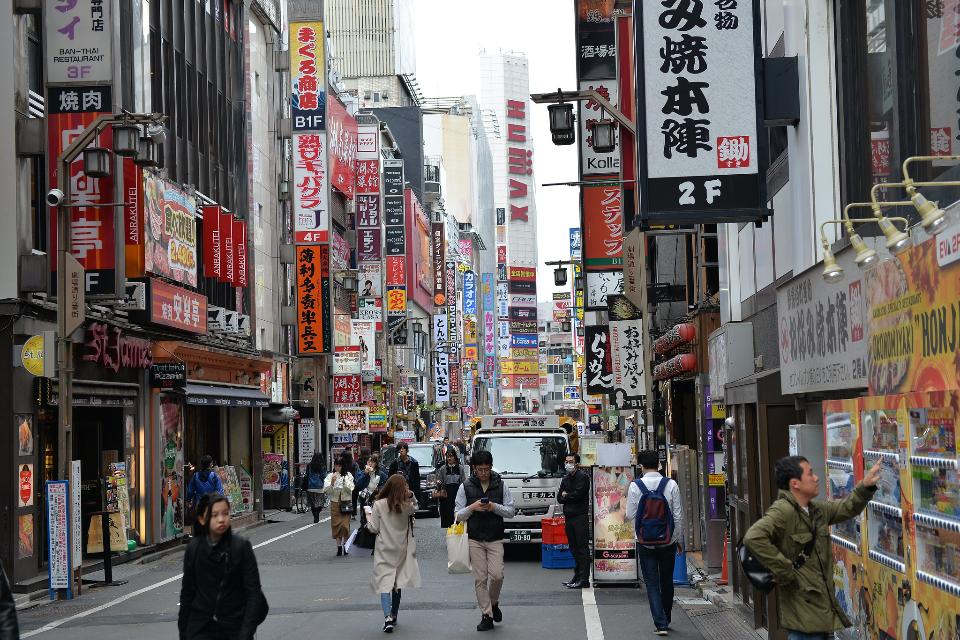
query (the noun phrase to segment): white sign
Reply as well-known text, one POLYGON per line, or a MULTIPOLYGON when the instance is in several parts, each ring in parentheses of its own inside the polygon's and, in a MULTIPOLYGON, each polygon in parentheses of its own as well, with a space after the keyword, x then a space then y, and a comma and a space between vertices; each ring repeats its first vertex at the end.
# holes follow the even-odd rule
POLYGON ((849 247, 835 256, 847 276, 840 284, 828 283, 822 279, 822 264, 812 267, 777 290, 777 308, 781 387, 784 394, 806 393, 831 390, 866 388, 868 384, 869 323, 867 318, 866 287, 861 271, 854 262, 855 252, 849 247))
POLYGON ((416 435, 414 431, 396 431, 394 434, 394 441, 398 443, 403 442, 411 443, 416 441, 416 435))
POLYGON ((514 306, 535 305, 537 304, 537 300, 535 295, 510 294, 510 303, 514 306))
POLYGON ((82 525, 81 512, 81 490, 82 468, 80 460, 73 460, 71 467, 70 490, 71 505, 72 553, 72 568, 80 568, 82 561, 82 536, 81 529, 82 525))
POLYGON ((46 501, 47 510, 48 575, 49 589, 69 589, 71 585, 71 553, 70 526, 69 483, 65 481, 48 481, 46 501))
POLYGON ((375 373, 376 349, 376 322, 356 319, 351 319, 351 344, 360 347, 361 361, 361 373, 372 377, 375 373))
POLYGON ((360 346, 337 346, 335 350, 333 366, 333 375, 360 375, 362 370, 362 354, 360 346))
POLYGON ((329 241, 329 214, 327 198, 328 180, 326 132, 311 132, 309 133, 294 133, 292 137, 293 173, 293 208, 295 239, 297 243, 320 243, 329 241))
POLYGON ((315 451, 315 423, 313 419, 301 419, 298 425, 298 437, 299 457, 298 459, 300 464, 306 464, 310 463, 315 451))
POLYGON ((641 399, 645 397, 645 371, 642 342, 643 319, 616 321, 609 321, 611 362, 612 366, 614 400, 617 408, 639 408, 641 399))
MULTIPOLYGON (((610 120, 609 114, 602 114, 600 104, 592 100, 580 102, 579 133, 579 142, 581 150, 582 175, 601 175, 618 174, 620 170, 620 154, 619 135, 615 132, 615 145, 613 151, 609 153, 598 153, 594 151, 591 130, 594 123, 602 118, 610 120)), ((593 89, 605 97, 614 107, 618 107, 618 87, 616 78, 607 80, 582 80, 579 87, 581 91, 593 89)), ((620 127, 614 127, 616 132, 620 127)))
POLYGON ((378 262, 364 262, 359 265, 358 284, 360 297, 373 297, 378 298, 382 297, 382 263, 378 262))
POLYGON ((609 294, 623 294, 623 271, 599 272, 591 272, 589 270, 586 274, 586 301, 585 305, 587 308, 604 307, 607 305, 606 299, 609 294))
POLYGON ((447 352, 450 346, 448 336, 449 327, 448 318, 446 313, 439 313, 432 316, 433 326, 433 336, 435 349, 439 352, 447 352))
POLYGON ((435 379, 435 398, 437 403, 443 403, 450 401, 450 387, 449 366, 448 353, 441 352, 436 354, 435 379))
POLYGON ((382 298, 360 298, 358 301, 358 315, 359 319, 376 323, 377 330, 382 329, 383 314, 382 307, 382 298))
POLYGON ((645 252, 641 240, 643 236, 639 228, 633 228, 624 239, 623 246, 623 252, 624 296, 638 308, 643 306, 641 297, 643 293, 640 274, 641 262, 645 257, 645 252))
POLYGON ((377 125, 358 125, 357 160, 375 160, 379 159, 379 133, 377 125))
POLYGON ((49 0, 45 16, 46 81, 51 84, 78 83, 86 85, 113 82, 112 58, 113 31, 110 12, 111 2, 102 0, 49 0))

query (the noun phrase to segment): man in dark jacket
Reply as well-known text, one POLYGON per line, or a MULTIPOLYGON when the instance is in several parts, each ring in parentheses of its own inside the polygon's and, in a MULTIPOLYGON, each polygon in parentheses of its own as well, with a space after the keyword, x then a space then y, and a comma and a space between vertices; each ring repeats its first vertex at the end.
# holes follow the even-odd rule
POLYGON ((2 565, 0 565, 0 640, 15 640, 19 639, 18 625, 16 613, 16 606, 8 580, 2 565))
POLYGON ((427 503, 422 499, 421 490, 421 482, 419 464, 415 458, 409 456, 409 446, 406 442, 402 442, 397 445, 397 450, 398 456, 391 464, 388 473, 389 477, 398 473, 404 476, 407 481, 409 487, 415 494, 420 505, 424 505, 427 503))
POLYGON ((837 630, 852 625, 836 600, 833 587, 833 564, 829 526, 849 520, 862 512, 876 490, 880 476, 881 462, 876 463, 848 497, 841 501, 823 501, 814 499, 819 495, 819 480, 805 457, 789 456, 776 461, 775 473, 780 495, 763 517, 752 525, 742 541, 762 564, 774 574, 777 587, 780 624, 788 633, 788 640, 826 640, 837 630), (810 555, 802 562, 798 559, 812 541, 810 555))
POLYGON ((499 607, 499 599, 504 577, 504 519, 515 516, 514 501, 508 488, 497 473, 492 471, 493 459, 491 452, 479 449, 472 456, 473 475, 458 488, 455 504, 455 511, 458 521, 467 522, 471 566, 475 581, 475 588, 478 604, 482 612, 481 622, 477 627, 478 632, 494 629, 494 622, 502 622, 502 613, 499 607))
POLYGON ((589 588, 590 578, 589 520, 590 476, 579 468, 580 454, 567 454, 565 462, 566 474, 561 481, 557 498, 559 504, 563 505, 563 514, 565 518, 565 528, 569 546, 576 562, 575 574, 572 580, 564 585, 571 589, 589 588))

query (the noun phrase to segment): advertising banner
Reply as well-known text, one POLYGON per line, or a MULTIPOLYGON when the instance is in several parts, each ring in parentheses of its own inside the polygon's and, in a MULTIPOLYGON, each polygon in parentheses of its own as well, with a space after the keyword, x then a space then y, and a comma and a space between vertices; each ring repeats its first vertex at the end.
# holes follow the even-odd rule
POLYGON ((234 283, 236 276, 236 245, 233 240, 233 216, 229 213, 220 213, 220 224, 222 248, 223 253, 222 257, 221 274, 219 278, 219 282, 230 284, 234 283))
MULTIPOLYGON (((834 389, 861 389, 868 386, 868 364, 869 328, 864 274, 854 262, 855 252, 849 248, 835 255, 847 277, 841 283, 827 283, 822 277, 823 267, 819 265, 794 278, 777 291, 777 310, 782 392, 786 394, 809 393, 834 389)), ((895 269, 891 274, 900 275, 895 269)))
POLYGON ((369 433, 368 418, 368 407, 345 407, 335 409, 335 431, 338 433, 346 433, 350 432, 359 433, 369 433))
POLYGON ((222 261, 223 255, 222 235, 220 228, 221 215, 225 212, 217 205, 201 207, 202 217, 204 270, 203 277, 220 279, 223 269, 222 261))
POLYGON ((360 403, 362 399, 362 382, 361 375, 333 375, 333 403, 340 404, 355 405, 360 403))
MULTIPOLYGON (((581 156, 581 176, 620 175, 621 156, 619 127, 614 127, 614 148, 612 152, 598 153, 593 149, 592 125, 602 118, 611 119, 609 115, 603 113, 599 103, 593 100, 579 102, 578 133, 581 156)), ((579 85, 580 91, 595 90, 615 107, 619 107, 619 92, 617 80, 612 78, 605 80, 580 80, 579 85)))
POLYGON ((588 271, 600 271, 623 267, 623 234, 624 228, 620 186, 583 186, 582 192, 583 238, 583 266, 588 271))
POLYGON ((298 352, 303 355, 324 353, 324 332, 323 311, 326 304, 321 286, 322 274, 321 256, 317 246, 296 246, 296 257, 298 338, 298 352))
POLYGON ((508 98, 506 102, 507 150, 507 165, 509 205, 509 224, 529 223, 530 194, 533 189, 532 177, 533 169, 533 149, 531 136, 527 135, 527 126, 526 99, 518 100, 508 98))
POLYGON ((358 301, 358 318, 363 321, 373 322, 377 331, 382 331, 383 313, 382 302, 382 298, 360 298, 358 301))
POLYGON ((165 277, 192 287, 197 287, 197 239, 195 213, 196 205, 194 197, 170 182, 160 180, 145 172, 145 206, 147 213, 149 232, 146 237, 145 266, 147 272, 165 277))
POLYGON ((616 77, 616 34, 614 16, 614 0, 577 0, 576 32, 577 40, 577 79, 584 80, 610 79, 616 77))
POLYGON ((477 301, 476 274, 472 271, 466 271, 463 275, 463 313, 467 315, 477 315, 477 301))
MULTIPOLYGON (((355 167, 356 194, 379 194, 381 186, 380 167, 380 161, 376 159, 357 160, 355 167)), ((379 207, 379 195, 376 195, 376 199, 379 207)))
POLYGON ((386 280, 386 285, 405 286, 406 282, 406 263, 403 257, 389 256, 386 259, 386 267, 387 271, 386 280))
POLYGON ((360 263, 358 271, 358 280, 360 288, 360 297, 381 297, 383 280, 382 271, 382 266, 380 262, 370 262, 368 263, 360 263))
POLYGON ((291 111, 293 131, 322 131, 326 129, 325 117, 326 105, 326 79, 325 30, 323 21, 312 21, 308 22, 292 22, 289 26, 290 69, 291 83, 291 111))
POLYGON ((302 418, 298 424, 298 452, 299 450, 298 462, 303 465, 308 464, 311 460, 315 450, 316 442, 316 430, 314 419, 304 419, 302 418))
POLYGON ((618 409, 640 409, 645 395, 645 370, 643 356, 642 339, 643 323, 642 319, 609 321, 609 329, 613 398, 615 405, 618 409))
POLYGON ((361 372, 365 375, 374 376, 376 366, 376 323, 369 321, 357 319, 351 319, 351 344, 359 346, 361 357, 361 372))
POLYGON ((607 326, 585 326, 586 367, 586 393, 597 395, 604 395, 613 392, 613 378, 609 339, 609 330, 607 326))
POLYGON ((232 224, 232 233, 234 274, 233 285, 239 288, 244 288, 248 285, 247 274, 247 225, 245 221, 238 220, 234 220, 232 224))
POLYGON ((719 8, 701 2, 684 4, 684 9, 672 8, 673 3, 637 3, 634 15, 637 49, 636 88, 639 107, 637 140, 639 157, 640 217, 645 224, 680 224, 755 221, 767 214, 764 172, 759 164, 763 156, 763 99, 758 62, 760 48, 759 6, 756 2, 723 2, 719 8))
POLYGON ((381 208, 381 202, 379 194, 358 194, 355 199, 356 205, 356 226, 359 228, 369 228, 380 229, 382 223, 381 208))
POLYGON ((569 233, 570 259, 576 260, 581 258, 582 248, 582 231, 580 227, 570 228, 569 233))
POLYGON ((634 523, 626 518, 627 497, 630 484, 635 480, 635 474, 632 467, 610 467, 594 466, 593 471, 592 499, 593 525, 593 553, 594 579, 599 582, 637 582, 638 576, 634 523))
POLYGON ((54 10, 45 11, 45 27, 44 32, 46 81, 51 84, 84 82, 88 84, 111 83, 113 79, 112 34, 111 3, 100 0, 74 0, 58 3, 54 10))
POLYGON ((379 160, 379 137, 380 139, 379 126, 376 124, 367 124, 365 125, 358 125, 357 132, 357 156, 358 162, 362 160, 379 160))
POLYGON ((125 271, 127 279, 142 277, 144 273, 144 257, 143 182, 143 169, 133 162, 133 158, 124 158, 122 162, 123 168, 123 181, 126 205, 123 209, 123 217, 125 244, 125 271))
POLYGON ((446 246, 445 227, 443 223, 436 222, 432 224, 432 252, 433 286, 434 302, 435 306, 442 306, 446 304, 446 255, 445 250, 446 246))
POLYGON ((343 346, 336 346, 334 356, 332 371, 333 375, 360 375, 362 370, 362 355, 360 345, 345 345, 343 346))
POLYGON ((447 313, 437 313, 432 316, 433 335, 434 347, 437 351, 447 352, 450 348, 449 339, 449 327, 447 313))
POLYGON ((149 296, 150 322, 162 325, 196 334, 207 334, 207 297, 201 294, 169 284, 156 278, 149 278, 149 296))
POLYGON ((447 352, 438 352, 436 355, 436 362, 434 379, 435 387, 435 398, 437 403, 450 402, 451 384, 450 386, 449 358, 447 352))
POLYGON ((331 269, 335 272, 340 272, 345 271, 350 268, 351 252, 351 248, 348 242, 341 234, 334 230, 331 235, 330 249, 331 265, 331 269))
POLYGON ((293 171, 293 209, 295 242, 299 244, 312 244, 328 242, 330 226, 327 187, 327 163, 326 132, 319 131, 310 133, 294 133, 292 137, 293 171))
POLYGON ((46 507, 48 558, 48 589, 71 589, 72 582, 70 505, 68 481, 46 481, 46 507))
POLYGON ((349 114, 334 92, 329 94, 327 132, 330 149, 330 172, 331 186, 341 192, 349 199, 353 199, 355 191, 355 165, 357 157, 357 120, 349 114))
MULTIPOLYGON (((586 279, 585 310, 603 309, 607 308, 607 295, 623 294, 624 271, 587 271, 586 279)), ((583 307, 577 304, 578 309, 583 307)))
POLYGON ((382 231, 378 228, 358 228, 356 232, 357 234, 357 259, 359 263, 368 262, 378 262, 383 258, 382 247, 382 231))

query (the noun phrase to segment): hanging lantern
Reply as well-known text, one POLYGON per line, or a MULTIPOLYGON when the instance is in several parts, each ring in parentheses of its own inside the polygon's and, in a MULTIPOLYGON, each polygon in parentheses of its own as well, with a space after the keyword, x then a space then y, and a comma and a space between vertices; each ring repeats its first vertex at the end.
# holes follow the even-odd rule
POLYGON ((124 157, 134 157, 138 154, 140 147, 140 128, 135 125, 115 125, 113 128, 113 151, 118 155, 124 157))
POLYGON ((612 153, 615 147, 615 137, 616 127, 614 121, 607 119, 601 119, 593 124, 591 130, 593 150, 597 153, 612 153))
POLYGON ((159 157, 157 145, 151 137, 144 136, 140 138, 140 148, 133 161, 141 167, 155 167, 159 165, 159 157))
POLYGON ((550 129, 553 143, 557 145, 569 145, 574 143, 576 138, 574 127, 573 104, 562 102, 558 104, 552 104, 548 106, 550 129))
POLYGON ((654 368, 654 380, 664 380, 673 378, 684 373, 691 372, 695 370, 697 366, 697 359, 695 355, 690 353, 679 355, 659 365, 654 368))
POLYGON ((83 150, 84 173, 89 177, 94 178, 104 178, 111 175, 110 158, 110 153, 108 149, 97 147, 89 147, 83 150))
POLYGON ((559 266, 554 269, 555 286, 563 286, 567 284, 568 278, 567 274, 567 270, 564 266, 559 266))
POLYGON ((677 324, 668 332, 656 340, 653 344, 653 349, 655 353, 660 354, 668 353, 679 346, 693 340, 696 335, 696 330, 694 325, 689 323, 677 324))

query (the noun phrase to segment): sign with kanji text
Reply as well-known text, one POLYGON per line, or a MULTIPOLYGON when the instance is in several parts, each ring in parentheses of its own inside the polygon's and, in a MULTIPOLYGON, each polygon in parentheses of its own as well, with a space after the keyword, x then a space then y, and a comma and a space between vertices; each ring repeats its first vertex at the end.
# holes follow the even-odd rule
POLYGON ((71 563, 71 532, 69 490, 69 481, 46 481, 46 504, 48 559, 48 589, 70 589, 72 568, 71 563))
POLYGON ((320 247, 312 246, 297 246, 296 251, 297 306, 298 352, 302 354, 318 354, 324 352, 324 332, 325 324, 323 320, 325 303, 323 282, 325 269, 322 265, 320 247))
POLYGON ((293 131, 322 131, 326 129, 325 115, 326 109, 326 71, 325 30, 323 21, 311 21, 309 22, 293 22, 289 24, 291 99, 291 110, 293 131))
POLYGON ((333 400, 334 404, 342 404, 355 405, 360 403, 362 399, 362 380, 360 375, 333 375, 333 400))
POLYGON ((755 0, 671 1, 636 3, 634 15, 637 48, 636 85, 639 110, 637 139, 638 147, 640 218, 642 226, 661 224, 714 224, 720 222, 757 221, 769 214, 766 204, 765 168, 761 164, 766 153, 760 63, 759 3, 755 0))
POLYGON ((197 334, 205 334, 207 330, 207 297, 201 294, 169 284, 156 278, 149 278, 150 310, 150 322, 197 334))
POLYGON ((609 321, 609 337, 610 341, 611 369, 613 376, 613 399, 618 409, 639 409, 645 397, 645 371, 642 341, 643 319, 609 321))
POLYGON ((295 241, 299 244, 313 244, 327 242, 329 238, 329 214, 327 188, 327 159, 326 136, 325 132, 293 133, 291 144, 293 159, 293 208, 295 241))
POLYGON ((336 346, 335 351, 332 371, 335 376, 340 375, 360 375, 362 370, 362 362, 363 354, 359 345, 348 345, 346 346, 336 346))
POLYGON ((45 80, 51 84, 84 83, 109 83, 113 81, 113 59, 112 55, 113 27, 111 20, 111 2, 102 0, 50 0, 44 14, 45 22, 44 39, 46 55, 45 80))

